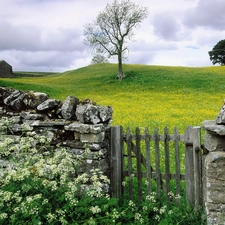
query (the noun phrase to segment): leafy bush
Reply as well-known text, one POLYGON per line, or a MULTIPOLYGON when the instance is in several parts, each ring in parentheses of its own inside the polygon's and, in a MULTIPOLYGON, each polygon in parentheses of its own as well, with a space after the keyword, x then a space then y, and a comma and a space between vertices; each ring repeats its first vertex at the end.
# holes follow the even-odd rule
MULTIPOLYGON (((59 146, 53 150, 44 136, 38 136, 31 132, 26 132, 29 128, 25 127, 24 135, 15 140, 3 135, 1 136, 0 151, 1 160, 5 162, 4 168, 0 170, 0 224, 18 224, 16 225, 33 224, 37 225, 46 224, 70 224, 74 225, 81 224, 168 224, 203 224, 204 221, 200 210, 188 208, 184 202, 179 206, 173 201, 169 204, 157 201, 154 193, 150 196, 147 194, 140 205, 130 200, 111 198, 107 193, 107 188, 109 185, 109 179, 97 169, 91 170, 89 174, 76 175, 76 171, 80 164, 80 157, 70 154, 66 149, 59 146)), ((174 194, 170 193, 171 197, 174 194)))
MULTIPOLYGON (((109 198, 103 189, 108 186, 109 181, 107 177, 102 174, 102 172, 96 169, 91 170, 89 174, 76 175, 76 171, 79 165, 82 156, 78 158, 63 148, 52 149, 45 137, 36 135, 32 132, 27 132, 25 136, 19 137, 16 144, 14 139, 6 135, 1 136, 0 155, 6 168, 1 170, 0 183, 1 187, 0 194, 0 224, 58 224, 59 222, 63 224, 73 223, 83 215, 88 215, 87 209, 83 208, 84 202, 89 209, 96 198, 109 198)), ((5 132, 5 126, 2 122, 5 132)), ((91 209, 89 213, 92 214, 91 209)))

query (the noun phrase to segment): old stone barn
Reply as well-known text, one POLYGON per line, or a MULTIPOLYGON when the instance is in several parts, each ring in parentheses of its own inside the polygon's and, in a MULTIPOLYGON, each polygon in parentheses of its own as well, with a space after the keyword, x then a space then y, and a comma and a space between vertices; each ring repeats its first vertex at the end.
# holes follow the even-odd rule
POLYGON ((0 77, 6 77, 4 78, 8 77, 12 77, 13 76, 12 67, 12 66, 5 61, 4 60, 0 60, 0 77))

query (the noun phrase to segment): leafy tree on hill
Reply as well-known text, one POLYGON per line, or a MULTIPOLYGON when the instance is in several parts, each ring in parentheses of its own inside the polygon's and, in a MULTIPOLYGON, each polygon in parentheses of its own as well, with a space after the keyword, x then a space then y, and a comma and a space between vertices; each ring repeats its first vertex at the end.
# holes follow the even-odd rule
POLYGON ((213 65, 215 65, 217 63, 221 65, 225 65, 225 39, 220 41, 213 47, 213 49, 212 50, 208 52, 210 57, 211 62, 212 60, 213 65))
POLYGON ((109 58, 114 56, 118 56, 118 71, 117 78, 122 80, 125 76, 122 69, 124 55, 128 50, 127 42, 133 38, 134 34, 134 29, 138 27, 142 20, 146 18, 148 13, 147 7, 142 7, 129 0, 121 0, 121 2, 115 1, 111 4, 107 4, 104 10, 99 13, 96 19, 91 23, 85 25, 84 32, 85 38, 84 43, 88 45, 92 51, 93 55, 105 55, 109 58))

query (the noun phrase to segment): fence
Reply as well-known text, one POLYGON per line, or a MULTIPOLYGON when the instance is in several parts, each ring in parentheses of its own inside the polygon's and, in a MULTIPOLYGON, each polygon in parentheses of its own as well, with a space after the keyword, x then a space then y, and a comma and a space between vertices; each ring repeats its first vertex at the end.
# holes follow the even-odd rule
POLYGON ((181 181, 184 181, 186 185, 186 198, 188 203, 193 206, 201 205, 203 196, 202 197, 201 152, 201 148, 200 127, 187 127, 184 134, 179 134, 177 128, 174 129, 174 134, 169 134, 168 128, 164 128, 164 134, 160 134, 157 127, 152 135, 147 128, 141 133, 139 128, 136 128, 135 133, 131 134, 129 127, 124 133, 122 126, 113 126, 111 129, 111 181, 112 195, 116 197, 121 197, 127 191, 131 200, 133 197, 134 187, 138 188, 138 201, 141 202, 142 198, 143 182, 147 183, 147 194, 151 194, 153 190, 153 181, 157 198, 160 198, 163 191, 167 197, 167 201, 169 201, 169 196, 168 194, 171 190, 171 181, 175 182, 176 191, 176 195, 181 195, 181 181), (134 186, 132 179, 133 175, 137 180, 137 184, 134 186), (125 180, 127 180, 128 186, 123 186, 125 180), (171 165, 174 160, 175 164, 171 166, 171 165), (181 154, 184 154, 184 160, 181 154))
MULTIPOLYGON (((109 167, 108 152, 108 141, 106 138, 111 121, 113 109, 109 106, 102 106, 95 104, 93 104, 91 100, 80 100, 74 96, 69 96, 63 101, 52 99, 45 93, 30 91, 15 90, 11 88, 0 87, 0 131, 4 131, 4 136, 0 134, 1 141, 6 138, 12 139, 16 145, 16 141, 22 136, 24 137, 28 131, 36 135, 44 136, 49 140, 52 147, 55 148, 59 145, 66 148, 68 151, 76 157, 82 158, 81 164, 76 172, 79 175, 85 173, 90 174, 92 169, 98 169, 106 175, 108 176, 109 167), (90 150, 88 154, 84 153, 86 148, 90 150)), ((10 163, 6 157, 2 157, 0 161, 0 173, 5 170, 5 167, 11 167, 10 163)))

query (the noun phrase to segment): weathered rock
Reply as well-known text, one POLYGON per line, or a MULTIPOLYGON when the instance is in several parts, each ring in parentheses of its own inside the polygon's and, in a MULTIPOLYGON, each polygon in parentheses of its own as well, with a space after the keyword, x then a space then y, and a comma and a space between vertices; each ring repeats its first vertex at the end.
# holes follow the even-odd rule
POLYGON ((23 124, 13 124, 9 126, 9 128, 11 132, 11 133, 15 133, 25 131, 31 131, 34 129, 32 127, 28 126, 23 126, 23 124))
POLYGON ((55 137, 55 133, 49 130, 44 130, 41 132, 39 133, 47 138, 47 140, 52 141, 55 137))
POLYGON ((69 121, 67 121, 63 119, 58 119, 56 120, 47 120, 43 121, 39 120, 35 120, 31 125, 32 126, 49 127, 56 126, 62 126, 67 125, 71 122, 69 121))
POLYGON ((216 134, 221 136, 225 136, 225 126, 223 125, 221 125, 217 124, 214 120, 205 120, 202 124, 202 128, 206 130, 207 132, 216 134))
POLYGON ((24 93, 21 93, 18 97, 10 102, 10 105, 14 110, 19 111, 23 109, 24 107, 23 99, 25 95, 24 93))
POLYGON ((105 136, 105 132, 100 132, 102 133, 92 134, 93 133, 86 134, 84 133, 80 135, 80 141, 82 142, 95 143, 99 143, 103 141, 105 136))
POLYGON ((98 106, 99 114, 99 116, 102 122, 104 122, 108 121, 112 119, 112 115, 113 111, 112 107, 108 106, 98 106))
POLYGON ((79 99, 73 96, 68 96, 65 101, 64 101, 62 106, 61 109, 61 113, 63 118, 66 119, 71 119, 75 114, 77 105, 79 104, 79 99))
POLYGON ((96 124, 92 125, 86 124, 75 122, 71 123, 70 125, 66 126, 65 125, 65 130, 74 131, 80 133, 101 133, 99 132, 103 131, 103 124, 96 124))
POLYGON ((80 138, 81 134, 77 132, 74 132, 74 138, 76 141, 80 141, 80 138))
POLYGON ((42 103, 41 104, 37 106, 37 110, 40 111, 47 111, 52 110, 56 108, 60 102, 59 100, 53 99, 48 99, 42 103))
POLYGON ((11 93, 8 97, 4 99, 4 104, 7 105, 8 105, 14 100, 18 97, 20 96, 21 92, 19 90, 15 90, 15 91, 11 93))
POLYGON ((101 171, 107 171, 108 167, 109 167, 108 162, 106 159, 95 160, 91 159, 86 159, 81 162, 81 164, 78 169, 78 174, 87 173, 88 173, 93 169, 99 169, 101 171))
POLYGON ((19 112, 11 111, 7 111, 6 114, 8 116, 14 116, 12 117, 16 116, 19 116, 19 112))
POLYGON ((37 120, 44 119, 44 115, 39 114, 35 113, 27 112, 23 111, 25 112, 21 112, 20 115, 24 120, 37 120))
POLYGON ((46 93, 38 92, 29 91, 29 93, 28 91, 24 97, 23 101, 26 106, 28 106, 28 108, 32 108, 33 109, 35 108, 42 103, 48 99, 49 97, 46 93))
POLYGON ((77 107, 76 114, 78 121, 82 122, 80 123, 92 124, 107 123, 105 122, 110 123, 112 118, 112 114, 113 112, 112 107, 108 106, 100 106, 89 104, 79 104, 77 107))
POLYGON ((101 149, 98 151, 91 151, 87 153, 85 153, 85 149, 83 149, 71 148, 69 151, 70 153, 78 155, 82 155, 82 159, 86 159, 97 160, 104 159, 106 157, 107 149, 101 149))
POLYGON ((67 141, 63 141, 61 144, 61 146, 67 147, 74 148, 84 149, 85 147, 84 148, 84 143, 79 142, 81 141, 71 140, 65 140, 67 141))
POLYGON ((217 220, 220 218, 221 206, 225 205, 225 192, 222 190, 225 190, 225 172, 224 174, 225 168, 225 152, 221 152, 218 151, 214 152, 209 152, 205 157, 204 163, 204 167, 206 171, 205 176, 204 186, 205 200, 205 207, 208 221, 216 219, 217 220))
POLYGON ((2 107, 0 107, 0 114, 2 114, 6 113, 6 110, 2 107))
POLYGON ((209 151, 225 151, 225 140, 224 136, 221 136, 213 134, 208 133, 204 135, 204 147, 209 151))
POLYGON ((93 134, 98 133, 99 133, 105 129, 102 128, 104 128, 103 124, 93 124, 95 125, 90 125, 90 133, 95 133, 93 134))
POLYGON ((71 140, 69 141, 67 140, 60 144, 63 146, 69 147, 73 149, 75 148, 76 149, 83 149, 83 150, 87 148, 91 150, 92 151, 97 151, 101 149, 101 148, 105 148, 105 144, 101 143, 83 143, 79 141, 79 142, 75 140, 71 140))
POLYGON ((216 123, 219 124, 225 124, 225 105, 223 105, 220 110, 219 113, 216 118, 216 123))
POLYGON ((11 88, 0 87, 0 103, 3 104, 4 104, 4 99, 5 99, 12 94, 15 90, 11 88))
POLYGON ((13 116, 13 120, 11 121, 14 121, 10 123, 16 123, 16 124, 21 122, 21 119, 19 115, 15 116, 13 116))
POLYGON ((92 124, 96 124, 101 122, 99 117, 98 114, 99 114, 98 107, 94 105, 90 104, 81 105, 81 104, 77 106, 76 112, 76 116, 79 122, 80 121, 82 123, 92 124))

